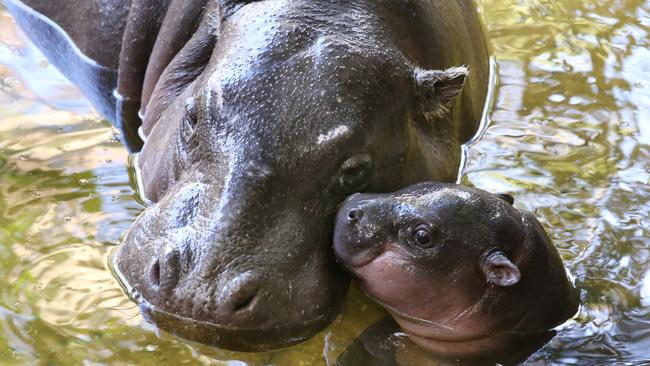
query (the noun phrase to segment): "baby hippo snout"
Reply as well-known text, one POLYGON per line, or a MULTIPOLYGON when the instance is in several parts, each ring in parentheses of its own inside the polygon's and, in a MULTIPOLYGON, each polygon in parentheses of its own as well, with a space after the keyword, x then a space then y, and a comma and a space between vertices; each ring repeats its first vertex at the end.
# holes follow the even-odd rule
POLYGON ((359 208, 353 208, 348 211, 348 222, 351 224, 355 224, 363 215, 363 210, 359 208))
POLYGON ((355 194, 347 199, 340 208, 336 223, 334 239, 335 254, 339 263, 346 267, 362 266, 381 254, 386 243, 384 239, 386 231, 393 230, 390 220, 379 222, 375 220, 381 213, 386 211, 387 205, 382 201, 374 199, 369 194, 355 194))
POLYGON ((375 200, 371 198, 371 195, 357 193, 352 195, 347 199, 343 203, 340 207, 337 222, 352 225, 361 224, 365 217, 366 216, 375 214, 382 208, 377 206, 375 200))

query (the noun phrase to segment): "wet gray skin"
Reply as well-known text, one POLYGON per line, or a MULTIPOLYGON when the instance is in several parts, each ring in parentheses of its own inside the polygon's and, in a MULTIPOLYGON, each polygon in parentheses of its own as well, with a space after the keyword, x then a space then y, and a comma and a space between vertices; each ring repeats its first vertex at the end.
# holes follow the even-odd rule
POLYGON ((18 0, 9 0, 9 8, 37 44, 77 83, 105 115, 118 123, 128 147, 138 150, 138 113, 143 117, 142 134, 147 139, 138 158, 145 195, 154 203, 135 221, 115 255, 115 269, 146 316, 161 328, 188 338, 236 350, 257 351, 291 345, 316 334, 339 314, 349 279, 336 265, 330 248, 337 205, 354 192, 388 192, 423 180, 454 181, 460 161, 460 145, 472 137, 478 127, 487 89, 488 59, 485 40, 472 1, 315 0, 273 1, 134 1, 127 13, 122 10, 131 3, 94 1, 75 8, 73 0, 54 8, 43 0, 24 1, 54 19, 74 19, 58 23, 81 48, 73 53, 60 33, 18 0), (95 22, 97 29, 110 22, 117 38, 122 34, 119 53, 92 32, 81 32, 74 18, 95 22), (93 69, 79 56, 80 52, 98 62, 93 69), (123 9, 116 12, 107 11, 109 6, 123 9), (81 66, 70 68, 71 59, 81 66))
POLYGON ((560 256, 542 227, 532 214, 514 208, 509 195, 495 195, 476 189, 444 183, 421 183, 391 194, 356 194, 346 200, 337 217, 334 240, 336 258, 355 278, 364 292, 384 306, 413 342, 436 356, 455 359, 484 359, 509 352, 515 352, 529 340, 534 341, 576 313, 579 303, 578 293, 568 278, 560 256))

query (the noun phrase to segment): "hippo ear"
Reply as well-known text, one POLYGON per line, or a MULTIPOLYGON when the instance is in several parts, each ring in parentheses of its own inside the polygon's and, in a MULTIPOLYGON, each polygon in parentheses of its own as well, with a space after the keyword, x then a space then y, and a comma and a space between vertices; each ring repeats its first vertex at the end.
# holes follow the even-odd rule
POLYGON ((507 193, 500 193, 498 194, 497 194, 501 199, 505 201, 511 205, 514 205, 514 197, 511 195, 507 193))
POLYGON ((443 71, 437 70, 424 70, 420 69, 416 70, 416 79, 418 91, 418 99, 425 113, 432 116, 439 117, 448 112, 454 100, 462 91, 464 84, 469 72, 468 67, 453 67, 443 71))
POLYGON ((508 259, 504 253, 500 251, 496 251, 483 257, 481 261, 481 269, 486 277, 487 282, 502 287, 508 287, 517 284, 521 278, 521 274, 519 268, 508 259))

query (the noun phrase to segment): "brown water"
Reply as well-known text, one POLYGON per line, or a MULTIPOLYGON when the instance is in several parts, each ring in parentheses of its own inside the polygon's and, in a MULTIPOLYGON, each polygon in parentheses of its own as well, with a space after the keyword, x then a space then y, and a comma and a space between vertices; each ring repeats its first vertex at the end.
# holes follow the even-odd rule
MULTIPOLYGON (((499 66, 499 80, 489 129, 481 141, 471 148, 463 181, 491 191, 514 192, 518 207, 533 211, 547 227, 581 290, 584 305, 578 317, 564 326, 555 339, 529 359, 529 364, 650 364, 650 89, 650 2, 630 0, 481 0, 481 5, 499 66)), ((136 307, 124 295, 106 267, 107 255, 142 207, 137 201, 127 168, 127 156, 109 124, 98 119, 89 105, 17 31, 10 17, 0 7, 0 365, 179 365, 323 365, 333 362, 352 340, 383 313, 356 292, 349 297, 346 315, 320 335, 297 347, 264 354, 240 354, 216 350, 157 332, 141 318, 136 307)))

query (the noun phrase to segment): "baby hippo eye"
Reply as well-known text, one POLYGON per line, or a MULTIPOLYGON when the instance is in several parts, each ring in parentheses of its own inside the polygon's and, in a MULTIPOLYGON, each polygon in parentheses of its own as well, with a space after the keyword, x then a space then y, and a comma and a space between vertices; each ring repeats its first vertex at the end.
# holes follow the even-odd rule
POLYGON ((343 188, 349 191, 362 190, 368 186, 370 179, 372 167, 372 160, 370 155, 366 153, 362 153, 354 156, 344 162, 341 167, 340 183, 343 188))
POLYGON ((418 244, 422 246, 427 247, 431 246, 433 243, 433 239, 431 233, 431 231, 429 227, 425 225, 421 225, 416 228, 413 235, 416 242, 418 244))

